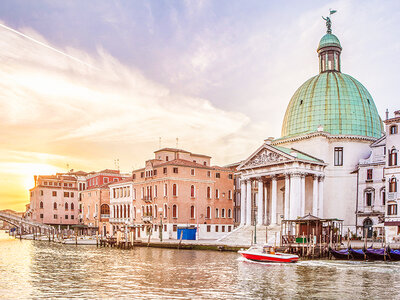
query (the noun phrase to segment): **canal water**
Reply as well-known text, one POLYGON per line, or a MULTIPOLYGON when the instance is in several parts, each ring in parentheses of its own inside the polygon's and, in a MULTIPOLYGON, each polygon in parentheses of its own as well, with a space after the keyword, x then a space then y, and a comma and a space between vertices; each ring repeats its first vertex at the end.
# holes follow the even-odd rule
POLYGON ((41 241, 14 240, 0 230, 0 298, 10 299, 87 298, 94 299, 105 298, 174 299, 355 299, 400 299, 400 263, 321 261, 303 261, 296 264, 263 264, 251 262, 241 259, 237 253, 225 252, 180 250, 149 248, 138 248, 131 250, 124 250, 86 246, 63 245, 41 241))

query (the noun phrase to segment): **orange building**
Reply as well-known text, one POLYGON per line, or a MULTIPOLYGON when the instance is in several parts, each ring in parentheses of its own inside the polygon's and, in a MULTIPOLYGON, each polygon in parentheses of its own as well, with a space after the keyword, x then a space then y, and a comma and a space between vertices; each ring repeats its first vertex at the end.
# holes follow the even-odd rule
POLYGON ((169 148, 165 148, 155 151, 155 158, 147 161, 144 168, 132 171, 132 179, 110 184, 110 199, 111 209, 110 223, 114 232, 127 226, 140 228, 136 235, 141 237, 151 234, 158 238, 161 227, 163 239, 178 239, 177 232, 179 227, 196 228, 196 239, 213 239, 221 237, 233 230, 233 193, 234 185, 232 169, 210 166, 210 156, 191 153, 184 150, 169 148))

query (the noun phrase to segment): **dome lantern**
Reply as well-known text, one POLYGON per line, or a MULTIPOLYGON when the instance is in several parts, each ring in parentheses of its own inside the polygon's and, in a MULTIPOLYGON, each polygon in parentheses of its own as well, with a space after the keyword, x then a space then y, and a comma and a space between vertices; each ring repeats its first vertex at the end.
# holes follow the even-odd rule
MULTIPOLYGON (((341 72, 341 65, 340 56, 342 48, 339 40, 332 32, 331 25, 331 21, 329 17, 323 18, 325 21, 326 19, 327 32, 321 39, 318 46, 317 51, 319 58, 319 69, 320 73, 331 71, 341 72)), ((330 14, 332 14, 332 10, 330 14)))

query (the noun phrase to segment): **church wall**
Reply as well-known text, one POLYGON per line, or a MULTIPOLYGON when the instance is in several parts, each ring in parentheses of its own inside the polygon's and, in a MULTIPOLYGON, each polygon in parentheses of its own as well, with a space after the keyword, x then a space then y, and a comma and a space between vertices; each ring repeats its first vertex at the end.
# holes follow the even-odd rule
MULTIPOLYGON (((330 139, 324 136, 318 136, 302 140, 284 143, 280 143, 279 146, 287 147, 296 149, 321 159, 328 164, 325 169, 324 192, 324 217, 329 218, 336 218, 343 219, 344 230, 350 229, 355 232, 355 219, 357 186, 357 176, 350 173, 355 170, 360 159, 368 158, 370 151, 370 146, 371 141, 365 140, 335 139, 330 139), (343 147, 343 166, 334 166, 334 147, 343 147)), ((312 195, 312 184, 306 193, 312 195)))

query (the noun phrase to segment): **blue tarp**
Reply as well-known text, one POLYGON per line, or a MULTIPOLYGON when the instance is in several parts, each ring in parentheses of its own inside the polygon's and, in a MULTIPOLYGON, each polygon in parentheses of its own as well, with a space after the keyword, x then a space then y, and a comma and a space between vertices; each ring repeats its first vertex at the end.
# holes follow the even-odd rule
POLYGON ((180 239, 182 233, 182 239, 185 240, 196 240, 196 233, 197 229, 195 228, 178 228, 177 231, 177 239, 180 239))

